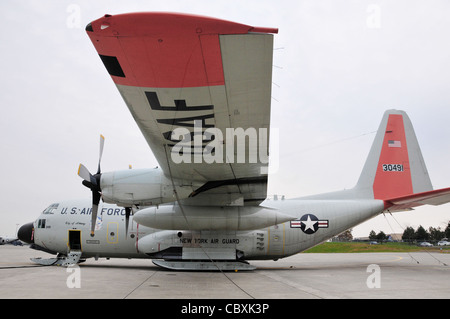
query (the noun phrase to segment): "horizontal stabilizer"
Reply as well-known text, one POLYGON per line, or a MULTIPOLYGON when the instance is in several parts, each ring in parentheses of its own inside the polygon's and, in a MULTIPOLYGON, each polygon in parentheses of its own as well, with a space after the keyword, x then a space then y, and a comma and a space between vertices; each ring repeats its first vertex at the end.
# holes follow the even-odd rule
POLYGON ((413 194, 385 200, 386 206, 389 210, 406 210, 415 207, 423 205, 435 205, 435 206, 443 204, 450 202, 450 187, 441 189, 429 191, 413 194))

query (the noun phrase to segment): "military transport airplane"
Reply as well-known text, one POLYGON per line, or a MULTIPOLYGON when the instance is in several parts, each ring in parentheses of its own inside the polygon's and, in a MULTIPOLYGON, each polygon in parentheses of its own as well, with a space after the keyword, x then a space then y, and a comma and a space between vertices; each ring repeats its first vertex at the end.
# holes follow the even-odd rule
POLYGON ((256 27, 200 16, 166 13, 132 13, 103 17, 87 25, 86 31, 106 68, 159 163, 159 167, 151 169, 133 169, 102 173, 100 168, 104 139, 100 137, 100 154, 97 172, 93 175, 81 164, 77 173, 92 193, 92 201, 63 201, 50 205, 35 222, 21 226, 18 237, 34 247, 58 255, 50 260, 34 259, 37 263, 66 265, 76 263, 90 257, 151 258, 156 265, 171 269, 198 270, 217 270, 254 269, 249 260, 278 259, 301 252, 386 211, 408 210, 424 204, 439 205, 450 201, 450 188, 433 190, 411 122, 404 111, 391 110, 385 112, 359 180, 354 189, 288 200, 266 200, 268 169, 267 153, 270 118, 273 36, 277 29, 256 27))

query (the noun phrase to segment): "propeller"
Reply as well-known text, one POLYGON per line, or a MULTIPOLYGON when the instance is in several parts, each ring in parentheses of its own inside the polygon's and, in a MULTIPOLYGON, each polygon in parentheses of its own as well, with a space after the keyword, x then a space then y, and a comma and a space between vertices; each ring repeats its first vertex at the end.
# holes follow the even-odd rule
POLYGON ((82 184, 87 187, 91 189, 92 193, 92 202, 91 225, 91 229, 90 236, 93 237, 97 218, 98 210, 98 206, 100 201, 101 195, 100 178, 101 180, 101 162, 104 144, 104 139, 103 135, 100 135, 100 149, 98 167, 96 175, 92 175, 86 167, 82 164, 79 165, 78 174, 83 180, 82 184))

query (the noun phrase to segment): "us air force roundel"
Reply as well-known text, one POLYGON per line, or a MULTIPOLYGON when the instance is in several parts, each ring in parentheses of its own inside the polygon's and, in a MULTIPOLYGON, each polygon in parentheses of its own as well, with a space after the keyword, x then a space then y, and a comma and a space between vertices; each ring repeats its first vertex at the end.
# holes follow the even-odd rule
POLYGON ((320 228, 328 228, 328 220, 319 220, 315 215, 311 214, 305 214, 299 219, 290 222, 290 227, 293 228, 300 228, 304 233, 309 234, 313 234, 320 228))

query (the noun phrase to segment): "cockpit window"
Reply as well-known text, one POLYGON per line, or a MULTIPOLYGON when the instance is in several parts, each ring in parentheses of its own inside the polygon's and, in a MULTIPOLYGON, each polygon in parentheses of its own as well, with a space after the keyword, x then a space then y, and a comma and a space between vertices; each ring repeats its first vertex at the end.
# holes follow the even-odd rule
POLYGON ((51 205, 43 211, 43 214, 53 214, 56 209, 57 209, 59 205, 58 203, 55 203, 51 205))

